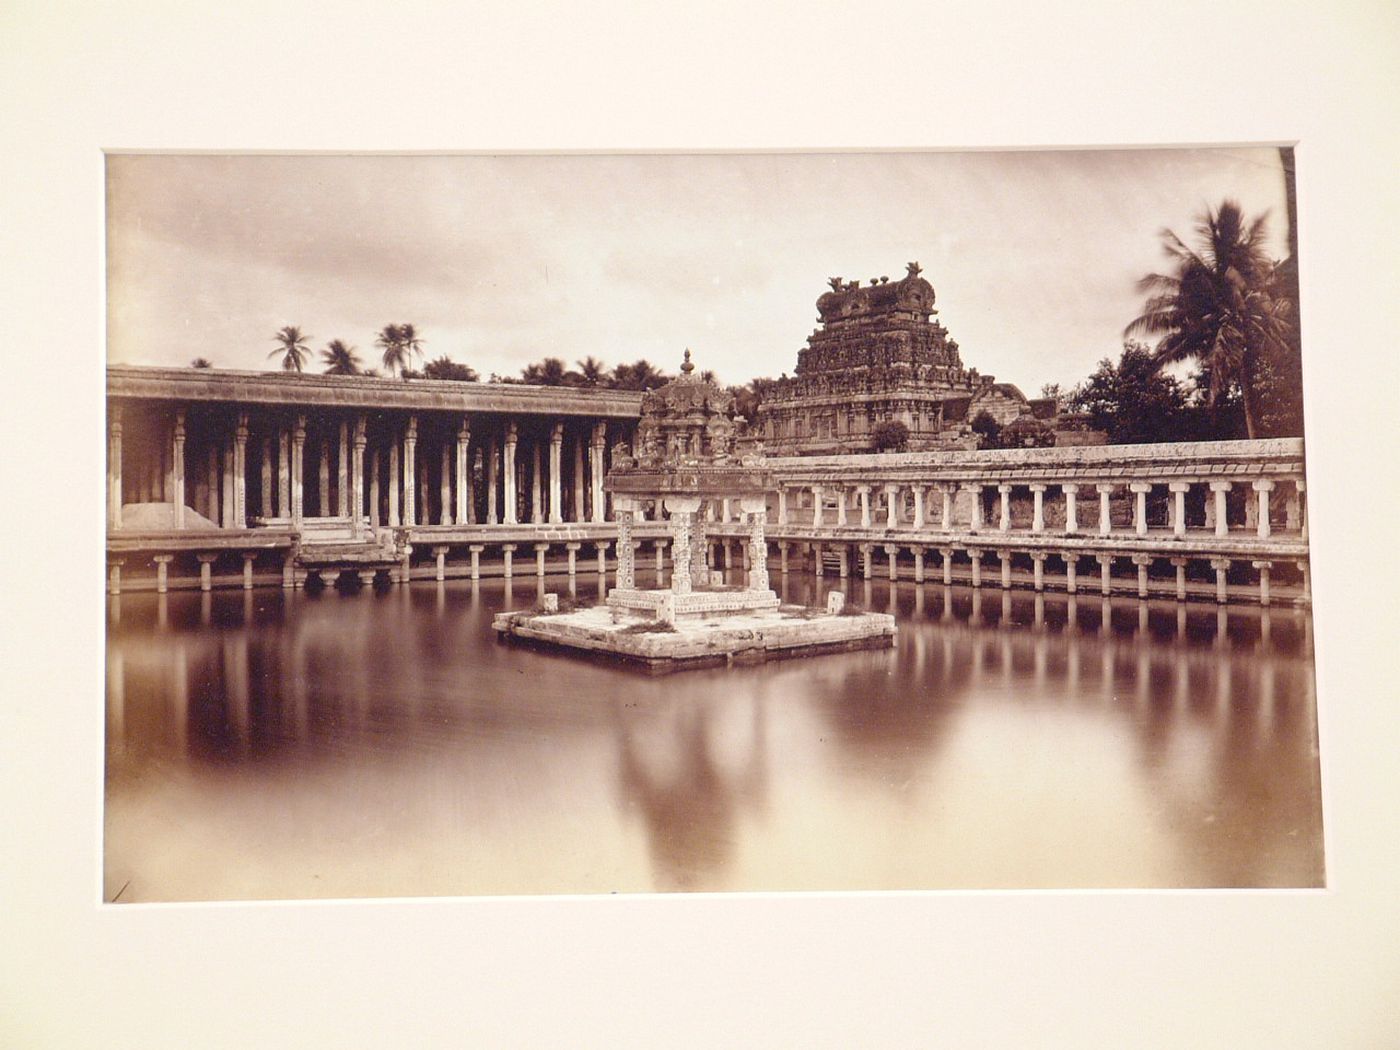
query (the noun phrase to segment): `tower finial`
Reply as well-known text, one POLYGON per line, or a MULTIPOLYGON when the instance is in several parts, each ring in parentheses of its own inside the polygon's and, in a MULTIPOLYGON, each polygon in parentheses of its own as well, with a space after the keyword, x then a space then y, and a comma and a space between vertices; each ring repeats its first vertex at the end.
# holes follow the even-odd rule
POLYGON ((681 367, 681 372, 688 376, 693 372, 695 367, 691 360, 691 351, 687 347, 684 352, 684 358, 681 367))

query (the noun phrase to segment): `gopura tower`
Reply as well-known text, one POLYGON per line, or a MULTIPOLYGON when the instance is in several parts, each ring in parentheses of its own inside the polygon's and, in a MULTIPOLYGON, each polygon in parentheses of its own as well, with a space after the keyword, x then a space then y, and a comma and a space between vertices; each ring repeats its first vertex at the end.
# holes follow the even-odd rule
POLYGON ((967 443, 968 421, 983 408, 1002 424, 1032 411, 1021 391, 963 366, 957 343, 936 318, 934 287, 923 277, 918 262, 910 262, 904 279, 892 282, 886 277, 872 279, 867 286, 835 276, 816 302, 820 323, 799 353, 794 377, 780 379, 765 391, 755 427, 768 452, 775 454, 831 454, 870 451, 875 426, 886 420, 900 420, 909 430, 909 450, 949 447, 967 443))

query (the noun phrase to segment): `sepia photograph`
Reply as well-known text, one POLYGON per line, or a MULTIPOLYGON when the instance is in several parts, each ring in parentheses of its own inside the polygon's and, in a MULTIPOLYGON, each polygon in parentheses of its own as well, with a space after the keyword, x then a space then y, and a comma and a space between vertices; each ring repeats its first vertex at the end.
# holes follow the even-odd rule
POLYGON ((1286 145, 1084 150, 434 155, 109 152, 106 158, 106 690, 101 899, 109 903, 713 892, 1322 888, 1327 884, 1312 625, 1295 153, 1286 145))

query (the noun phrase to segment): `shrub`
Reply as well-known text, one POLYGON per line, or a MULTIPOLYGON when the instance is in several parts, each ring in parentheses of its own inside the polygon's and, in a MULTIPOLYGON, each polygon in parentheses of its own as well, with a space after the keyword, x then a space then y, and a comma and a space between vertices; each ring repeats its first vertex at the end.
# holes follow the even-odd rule
POLYGON ((907 450, 910 435, 908 428, 901 420, 885 420, 876 425, 872 431, 872 442, 875 452, 902 452, 907 450))

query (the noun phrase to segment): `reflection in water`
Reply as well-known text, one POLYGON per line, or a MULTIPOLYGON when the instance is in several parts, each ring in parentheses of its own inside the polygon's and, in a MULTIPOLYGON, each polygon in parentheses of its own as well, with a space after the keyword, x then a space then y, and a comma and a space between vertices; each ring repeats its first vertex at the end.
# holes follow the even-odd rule
POLYGON ((1226 610, 1144 601, 790 577, 779 583, 787 600, 817 602, 841 588, 861 607, 892 610, 900 620, 896 648, 654 678, 606 664, 497 644, 489 629, 491 615, 556 590, 592 597, 596 581, 446 581, 356 593, 259 591, 127 596, 108 600, 106 895, 136 900, 627 891, 1048 887, 1309 886, 1323 883, 1310 619, 1302 610, 1226 610))

